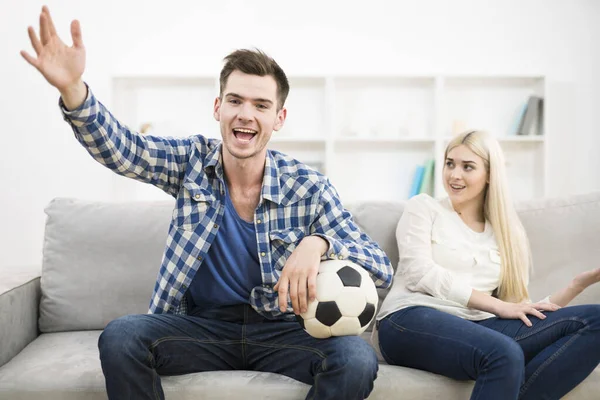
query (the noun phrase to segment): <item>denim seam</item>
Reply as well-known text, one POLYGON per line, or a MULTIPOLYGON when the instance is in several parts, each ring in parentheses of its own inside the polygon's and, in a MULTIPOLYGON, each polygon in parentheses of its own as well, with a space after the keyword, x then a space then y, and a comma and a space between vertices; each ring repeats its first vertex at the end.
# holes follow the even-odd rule
POLYGON ((462 344, 472 348, 473 349, 478 350, 478 349, 467 342, 463 342, 450 337, 442 336, 434 334, 430 332, 418 331, 411 330, 401 326, 397 324, 393 321, 390 318, 389 323, 395 326, 399 331, 408 332, 421 335, 425 335, 443 339, 462 344))
MULTIPOLYGON (((242 339, 241 337, 242 343, 242 361, 245 369, 247 369, 247 360, 246 347, 247 343, 246 334, 246 324, 243 324, 242 327, 242 339)), ((246 309, 244 309, 244 320, 246 320, 246 309)))
POLYGON ((535 380, 548 365, 549 365, 569 347, 577 338, 581 336, 582 331, 585 331, 587 327, 587 324, 586 327, 576 333, 573 337, 546 360, 543 364, 539 366, 536 370, 530 377, 526 383, 522 386, 520 391, 520 395, 524 394, 535 380))
POLYGON ((161 400, 157 390, 156 385, 156 379, 158 375, 155 368, 152 366, 155 366, 154 359, 152 352, 149 352, 148 358, 148 362, 149 364, 152 368, 152 386, 155 397, 157 400, 161 400))
POLYGON ((187 337, 164 337, 159 339, 158 339, 150 345, 150 349, 153 349, 164 342, 171 341, 183 341, 203 343, 220 344, 225 344, 229 345, 234 344, 241 344, 244 342, 241 340, 230 340, 226 341, 216 340, 204 340, 187 337))
POLYGON ((527 331, 522 335, 514 338, 515 341, 523 340, 541 332, 547 329, 554 327, 556 324, 564 322, 578 322, 585 326, 587 325, 587 321, 581 319, 576 317, 568 317, 555 321, 551 324, 529 331, 527 331))
MULTIPOLYGON (((267 344, 267 343, 256 342, 249 340, 245 341, 249 345, 253 345, 271 348, 280 348, 293 349, 307 351, 311 352, 317 355, 323 359, 325 359, 326 355, 320 351, 311 347, 294 345, 267 344)), ((326 370, 325 368, 322 370, 326 370)))

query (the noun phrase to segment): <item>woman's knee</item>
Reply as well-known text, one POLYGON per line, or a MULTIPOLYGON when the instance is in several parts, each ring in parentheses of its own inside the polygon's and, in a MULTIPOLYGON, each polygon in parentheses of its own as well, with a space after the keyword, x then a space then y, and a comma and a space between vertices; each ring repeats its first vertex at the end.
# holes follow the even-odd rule
POLYGON ((524 374, 525 362, 524 352, 518 343, 509 337, 502 337, 496 339, 483 358, 487 368, 488 367, 499 368, 515 375, 520 375, 524 374))

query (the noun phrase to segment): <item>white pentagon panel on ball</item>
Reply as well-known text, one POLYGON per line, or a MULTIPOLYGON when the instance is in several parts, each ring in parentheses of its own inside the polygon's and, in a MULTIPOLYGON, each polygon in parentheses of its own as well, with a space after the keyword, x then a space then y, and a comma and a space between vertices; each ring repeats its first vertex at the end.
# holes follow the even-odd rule
POLYGON ((361 328, 359 320, 355 317, 346 317, 342 316, 330 329, 332 336, 339 336, 358 335, 365 331, 367 327, 361 328))
POLYGON ((304 328, 311 336, 316 338, 323 339, 331 337, 332 335, 330 327, 326 326, 321 323, 315 318, 310 318, 312 319, 304 320, 304 328))
POLYGON ((328 260, 326 261, 322 261, 320 264, 319 269, 319 273, 334 273, 338 270, 345 265, 343 260, 328 260))
POLYGON ((328 272, 324 273, 318 273, 316 284, 317 288, 317 300, 321 302, 328 301, 334 301, 337 297, 343 288, 342 283, 336 273, 328 272))
POLYGON ((363 311, 366 305, 366 296, 364 292, 361 288, 355 287, 345 287, 341 294, 336 298, 336 302, 339 309, 343 316, 348 317, 358 317, 363 311))
POLYGON ((377 306, 379 298, 378 292, 376 287, 371 277, 367 277, 369 278, 363 280, 361 283, 361 287, 366 296, 366 301, 373 304, 377 306))

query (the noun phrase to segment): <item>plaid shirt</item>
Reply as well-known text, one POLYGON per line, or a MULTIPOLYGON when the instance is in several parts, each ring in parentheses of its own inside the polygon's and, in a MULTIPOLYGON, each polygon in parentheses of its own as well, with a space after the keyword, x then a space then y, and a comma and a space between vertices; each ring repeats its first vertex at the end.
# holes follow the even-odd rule
MULTIPOLYGON (((224 214, 224 177, 221 153, 221 141, 197 135, 186 138, 157 137, 137 134, 123 125, 96 99, 88 88, 87 99, 77 110, 69 111, 60 103, 64 118, 72 127, 78 140, 97 161, 119 174, 155 185, 176 199, 162 263, 150 302, 149 313, 187 313, 184 296, 217 233, 224 214)), ((303 238, 308 235, 317 235, 328 241, 330 247, 322 259, 348 259, 360 265, 371 273, 376 286, 384 288, 391 284, 393 271, 387 256, 354 222, 350 213, 342 207, 337 192, 326 178, 303 164, 279 152, 269 150, 267 154, 260 199, 254 215, 259 259, 263 284, 251 290, 249 302, 257 312, 268 318, 290 317, 292 312, 291 301, 284 316, 278 306, 278 293, 273 289, 289 256, 303 238)))

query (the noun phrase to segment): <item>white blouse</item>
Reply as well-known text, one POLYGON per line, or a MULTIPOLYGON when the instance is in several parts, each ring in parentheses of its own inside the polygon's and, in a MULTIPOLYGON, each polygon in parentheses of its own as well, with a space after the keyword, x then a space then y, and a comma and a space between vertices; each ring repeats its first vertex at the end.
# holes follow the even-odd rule
POLYGON ((466 225, 454 210, 449 198, 437 200, 423 193, 410 199, 406 204, 403 215, 397 227, 396 233, 400 258, 392 287, 384 300, 377 317, 378 321, 396 311, 411 306, 427 306, 469 320, 480 320, 493 317, 493 314, 467 307, 473 288, 490 295, 499 286, 501 259, 491 225, 486 221, 484 231, 480 233, 474 231, 466 225))

